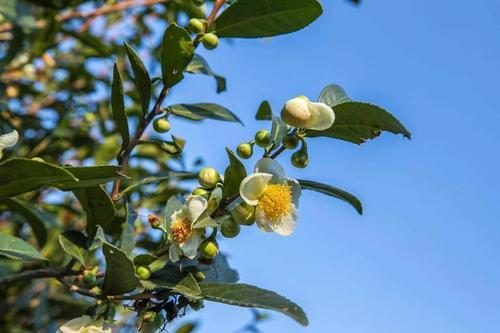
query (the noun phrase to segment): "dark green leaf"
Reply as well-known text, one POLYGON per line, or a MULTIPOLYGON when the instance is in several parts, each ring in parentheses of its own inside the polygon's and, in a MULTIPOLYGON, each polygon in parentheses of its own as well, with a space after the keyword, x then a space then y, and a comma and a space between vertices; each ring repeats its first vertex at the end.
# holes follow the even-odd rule
POLYGON ((158 259, 159 258, 150 254, 141 254, 134 257, 133 262, 135 266, 145 266, 149 265, 158 259))
POLYGON ((363 213, 362 203, 353 195, 345 191, 335 187, 317 182, 305 180, 298 180, 302 188, 308 190, 312 190, 334 197, 344 201, 352 205, 360 215, 363 213))
POLYGON ((174 181, 186 180, 190 180, 197 179, 198 174, 194 173, 168 172, 167 173, 160 175, 139 179, 133 182, 126 188, 122 191, 122 195, 123 194, 133 191, 143 186, 148 184, 161 182, 169 180, 174 181))
POLYGON ((130 138, 129 133, 128 122, 124 104, 124 99, 123 84, 121 76, 116 63, 115 63, 114 67, 112 87, 111 94, 111 103, 114 120, 118 131, 122 138, 122 149, 124 149, 128 146, 130 138))
POLYGON ((220 282, 235 283, 239 280, 239 276, 238 272, 229 265, 227 258, 223 253, 219 253, 214 259, 212 263, 207 265, 203 264, 199 264, 197 259, 189 260, 183 260, 182 265, 182 270, 199 270, 205 274, 205 278, 202 283, 220 282))
POLYGON ((208 283, 200 285, 202 297, 207 300, 238 306, 255 308, 259 308, 277 311, 289 316, 304 326, 308 326, 308 320, 306 315, 302 309, 296 304, 281 296, 274 292, 256 287, 251 285, 244 284, 224 283, 208 283))
POLYGON ((241 120, 233 113, 229 110, 217 104, 209 103, 199 103, 197 104, 177 104, 169 106, 168 109, 174 114, 181 117, 196 121, 206 119, 210 119, 233 122, 238 122, 243 124, 241 120))
POLYGON ((0 254, 14 260, 31 261, 44 260, 48 260, 43 256, 31 245, 25 241, 19 238, 15 237, 9 235, 4 233, 0 233, 0 254))
POLYGON ((246 177, 247 173, 245 167, 242 163, 234 154, 229 148, 226 148, 227 153, 229 158, 230 165, 226 169, 224 179, 223 197, 226 198, 230 197, 239 193, 239 187, 242 180, 246 177))
POLYGON ((83 265, 85 265, 87 252, 85 246, 86 248, 86 239, 83 234, 75 232, 66 232, 58 236, 59 242, 62 248, 65 252, 79 261, 83 265))
POLYGON ((129 45, 125 43, 126 52, 132 67, 135 79, 135 84, 140 96, 143 113, 145 115, 148 113, 151 96, 151 82, 150 77, 146 68, 144 64, 138 55, 129 45))
POLYGON ((134 290, 138 286, 139 282, 138 278, 135 275, 135 269, 132 260, 120 249, 108 243, 103 243, 103 252, 106 262, 106 272, 103 287, 103 294, 108 295, 118 295, 130 292, 134 290))
POLYGON ((206 75, 211 76, 215 79, 217 86, 217 93, 221 92, 226 91, 226 80, 224 77, 220 76, 213 72, 204 58, 195 53, 193 58, 186 69, 187 72, 194 74, 201 73, 206 75))
POLYGON ((258 120, 271 120, 272 118, 272 109, 268 101, 266 100, 261 103, 255 116, 255 119, 258 120))
POLYGON ((189 297, 195 297, 200 295, 200 288, 194 276, 187 270, 180 271, 177 265, 169 262, 167 265, 152 274, 151 278, 144 284, 146 288, 150 289, 158 287, 164 287, 173 290, 189 297))
POLYGON ((166 30, 163 37, 161 51, 161 56, 162 78, 165 85, 169 87, 173 86, 182 80, 184 76, 183 74, 186 68, 192 60, 194 53, 194 45, 192 40, 188 31, 172 22, 166 30))
POLYGON ((60 167, 47 163, 28 159, 14 158, 6 161, 0 164, 0 198, 4 198, 11 197, 38 189, 39 187, 46 186, 58 187, 67 182, 73 182, 78 180, 72 174, 60 167))
POLYGON ((322 8, 320 3, 316 0, 238 0, 223 12, 215 21, 215 30, 218 37, 225 38, 229 37, 252 38, 267 37, 294 32, 305 27, 317 19, 322 13, 322 8))
POLYGON ((78 180, 77 182, 67 182, 58 188, 65 191, 88 187, 93 187, 110 182, 122 177, 119 173, 120 167, 118 166, 92 166, 88 167, 62 167, 67 171, 74 175, 78 180))

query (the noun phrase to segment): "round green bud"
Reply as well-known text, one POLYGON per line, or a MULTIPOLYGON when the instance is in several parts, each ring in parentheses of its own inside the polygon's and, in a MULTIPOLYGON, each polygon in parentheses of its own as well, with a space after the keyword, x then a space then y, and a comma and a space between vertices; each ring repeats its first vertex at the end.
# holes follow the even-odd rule
POLYGON ((297 168, 305 168, 309 163, 309 158, 307 153, 301 150, 300 150, 291 155, 291 159, 292 165, 297 168))
POLYGON ((207 199, 210 197, 210 192, 205 189, 206 188, 199 187, 197 188, 196 188, 192 191, 192 195, 198 195, 202 196, 207 199))
POLYGON ((163 118, 159 118, 154 121, 153 126, 156 132, 161 133, 165 133, 169 131, 171 127, 170 123, 167 119, 163 118))
POLYGON ((234 221, 233 219, 227 219, 222 222, 221 228, 221 232, 224 237, 229 238, 233 238, 237 236, 240 232, 241 228, 239 224, 234 221))
POLYGON ((253 153, 253 148, 251 144, 247 143, 240 143, 237 147, 237 153, 239 157, 243 159, 247 159, 251 157, 253 153))
POLYGON ((271 141, 271 136, 268 130, 259 130, 255 135, 255 141, 258 146, 264 148, 270 145, 271 141))
POLYGON ((210 188, 214 187, 217 183, 221 181, 220 175, 215 169, 207 167, 208 168, 204 168, 199 172, 198 176, 198 180, 200 184, 200 185, 206 188, 210 188))
POLYGON ((283 146, 287 149, 293 150, 293 149, 297 148, 298 144, 299 144, 299 140, 296 134, 292 133, 291 134, 287 134, 283 139, 282 142, 283 146))
POLYGON ((193 4, 197 6, 202 6, 204 4, 204 0, 192 0, 193 4))
POLYGON ((147 266, 138 266, 136 270, 136 273, 138 277, 142 280, 147 280, 150 278, 151 274, 151 269, 147 266))
POLYGON ((190 307, 194 310, 197 311, 203 308, 204 307, 204 303, 203 300, 195 300, 189 303, 190 307))
POLYGON ((209 50, 215 49, 218 45, 218 38, 215 34, 211 33, 206 33, 202 38, 202 43, 205 48, 209 50))
POLYGON ((241 225, 247 225, 247 226, 251 225, 255 223, 255 207, 247 204, 246 202, 242 202, 236 206, 231 213, 232 217, 234 221, 241 225))
POLYGON ((199 282, 203 281, 206 277, 206 276, 203 272, 199 271, 194 274, 195 279, 199 282))
POLYGON ((83 281, 87 287, 91 287, 95 285, 96 283, 96 276, 94 272, 86 272, 83 276, 83 281))
POLYGON ((214 258, 218 253, 218 247, 216 243, 212 241, 206 241, 201 244, 199 249, 200 253, 200 254, 203 258, 210 259, 214 258))
POLYGON ((188 25, 188 29, 192 32, 198 34, 204 31, 204 23, 200 19, 192 18, 191 20, 190 18, 188 25))
POLYGON ((153 322, 156 317, 156 312, 152 311, 145 311, 142 317, 143 321, 149 323, 153 322))

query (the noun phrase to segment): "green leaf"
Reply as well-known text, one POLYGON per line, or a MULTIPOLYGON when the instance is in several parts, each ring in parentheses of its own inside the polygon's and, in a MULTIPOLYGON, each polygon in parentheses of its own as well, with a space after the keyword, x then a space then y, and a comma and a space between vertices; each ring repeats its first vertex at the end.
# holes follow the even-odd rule
POLYGON ((124 97, 123 84, 121 76, 116 63, 115 62, 114 68, 112 85, 111 94, 111 103, 114 120, 118 131, 122 138, 122 149, 124 149, 128 146, 130 138, 129 133, 128 122, 124 104, 124 97))
POLYGON ((205 274, 205 278, 202 283, 221 282, 234 283, 238 282, 239 278, 238 272, 229 265, 227 258, 223 253, 219 253, 213 260, 211 264, 200 264, 197 259, 187 260, 183 260, 182 265, 182 270, 188 271, 191 270, 199 270, 205 274))
POLYGON ((298 180, 302 188, 302 189, 311 190, 337 198, 346 202, 353 206, 360 215, 363 213, 362 203, 353 195, 341 189, 325 184, 317 182, 305 180, 298 180))
POLYGON ((350 102, 352 101, 342 87, 336 84, 332 84, 325 87, 320 94, 318 101, 322 103, 326 104, 333 108, 335 106, 342 103, 346 102, 350 102))
POLYGON ((276 145, 277 146, 281 145, 283 139, 286 135, 288 131, 287 125, 280 117, 272 116, 272 122, 271 137, 273 141, 276 145))
POLYGON ((58 187, 67 182, 73 182, 78 180, 72 174, 60 167, 47 163, 28 159, 14 158, 6 161, 0 164, 0 198, 6 198, 16 196, 20 194, 32 191, 44 186, 58 187))
POLYGON ((189 297, 196 297, 200 295, 200 288, 195 278, 189 271, 185 270, 181 271, 177 265, 169 262, 162 268, 151 275, 151 277, 144 286, 149 289, 160 287, 164 287, 175 291, 189 297))
POLYGON ((239 193, 239 187, 242 180, 246 177, 247 173, 245 167, 242 163, 234 154, 229 148, 226 148, 227 153, 229 158, 230 165, 226 169, 224 179, 223 197, 226 198, 230 197, 239 193))
POLYGON ((308 323, 307 316, 301 308, 296 304, 281 296, 274 292, 256 287, 251 285, 244 284, 222 283, 207 283, 200 285, 202 296, 206 300, 238 306, 272 310, 280 312, 292 318, 302 325, 307 327, 308 323))
POLYGON ((87 252, 86 247, 86 237, 82 234, 76 231, 66 231, 58 236, 58 240, 62 248, 65 252, 79 261, 83 265, 85 265, 86 261, 87 252))
POLYGON ((26 221, 30 226, 40 248, 44 246, 47 240, 47 229, 44 223, 44 218, 41 213, 36 209, 29 203, 21 200, 15 199, 6 199, 4 200, 0 200, 0 203, 4 204, 11 210, 23 216, 26 221))
POLYGON ((194 53, 194 45, 192 40, 188 31, 172 22, 166 30, 163 37, 161 49, 161 57, 162 77, 164 84, 168 87, 172 87, 183 79, 184 75, 183 74, 186 68, 192 60, 194 53))
POLYGON ((218 37, 223 38, 233 37, 246 38, 252 38, 267 37, 289 33, 302 29, 317 19, 322 13, 322 8, 320 3, 316 0, 238 0, 225 10, 215 21, 215 31, 218 37))
POLYGON ((15 25, 22 27, 26 29, 37 29, 37 24, 35 19, 34 6, 22 0, 3 0, 0 4, 0 14, 2 14, 15 25))
POLYGON ((340 104, 333 106, 336 118, 334 123, 331 128, 323 131, 307 131, 307 137, 329 137, 347 141, 357 144, 365 143, 368 139, 372 139, 379 136, 383 130, 396 134, 401 134, 406 138, 411 139, 411 134, 395 117, 385 110, 377 106, 371 104, 359 102, 345 102, 340 104))
POLYGON ((76 182, 68 182, 58 187, 60 189, 64 191, 74 190, 75 189, 89 187, 93 187, 113 181, 123 176, 119 174, 120 166, 91 166, 89 167, 62 167, 67 171, 68 171, 79 180, 76 182))
POLYGON ((177 104, 169 106, 168 109, 174 114, 178 116, 197 121, 205 119, 210 119, 224 121, 234 122, 238 122, 243 125, 242 121, 233 113, 229 110, 217 104, 209 103, 200 103, 196 104, 177 104))
POLYGON ((132 260, 120 249, 108 243, 103 243, 103 252, 106 262, 106 272, 103 287, 103 294, 108 295, 118 295, 130 292, 134 290, 138 286, 139 282, 138 278, 135 275, 135 269, 132 260))
POLYGON ((142 187, 144 185, 166 181, 168 180, 173 181, 190 180, 197 179, 198 175, 197 173, 168 172, 161 175, 161 174, 136 180, 133 182, 126 188, 122 191, 122 195, 126 193, 131 192, 142 187))
POLYGON ((143 113, 145 115, 148 113, 151 96, 151 82, 150 77, 146 68, 144 64, 136 52, 125 42, 125 46, 128 58, 131 64, 135 79, 135 84, 140 96, 143 113))
POLYGON ((48 260, 31 245, 25 241, 19 238, 15 237, 9 235, 4 233, 0 233, 0 254, 14 260, 31 261, 44 260, 48 260))
POLYGON ((269 102, 266 100, 261 103, 255 116, 255 119, 258 120, 271 120, 272 118, 272 109, 269 102))
POLYGON ((135 257, 134 256, 133 262, 135 266, 145 266, 149 265, 158 259, 159 258, 150 254, 140 254, 135 257))
POLYGON ((195 54, 192 60, 187 67, 186 72, 194 74, 202 73, 208 76, 212 76, 215 79, 217 87, 217 93, 221 92, 226 91, 226 79, 212 71, 212 70, 204 58, 197 54, 195 54))

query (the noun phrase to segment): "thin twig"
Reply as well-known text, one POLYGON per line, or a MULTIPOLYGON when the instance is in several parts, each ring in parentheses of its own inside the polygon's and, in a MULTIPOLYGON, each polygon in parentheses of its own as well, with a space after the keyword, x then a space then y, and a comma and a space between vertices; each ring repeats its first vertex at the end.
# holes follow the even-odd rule
POLYGON ((62 277, 69 276, 75 276, 81 274, 81 271, 76 271, 66 267, 62 268, 51 268, 32 270, 26 271, 16 274, 11 275, 4 278, 0 279, 0 286, 8 286, 14 283, 25 280, 44 278, 62 277))

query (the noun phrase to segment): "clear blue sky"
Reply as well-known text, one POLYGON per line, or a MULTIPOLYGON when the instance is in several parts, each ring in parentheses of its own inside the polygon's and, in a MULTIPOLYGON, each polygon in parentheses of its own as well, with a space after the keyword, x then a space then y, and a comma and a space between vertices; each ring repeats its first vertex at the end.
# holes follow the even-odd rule
MULTIPOLYGON (((267 40, 237 40, 231 45, 225 42, 214 52, 201 51, 214 69, 228 78, 229 91, 217 97, 213 83, 209 78, 191 76, 176 89, 169 102, 218 102, 238 113, 248 126, 214 122, 198 125, 174 119, 174 132, 188 139, 189 157, 203 155, 208 164, 223 170, 226 156, 222 146, 249 139, 264 123, 254 122, 253 116, 261 100, 268 99, 277 112, 285 100, 300 94, 315 98, 324 86, 333 82, 341 84, 354 99, 375 103, 393 112, 413 132, 412 142, 389 134, 362 146, 322 139, 310 140, 311 166, 302 171, 286 166, 289 176, 320 181, 342 187, 356 194, 364 202, 365 216, 359 216, 345 203, 311 192, 305 192, 301 201, 300 220, 296 233, 288 238, 261 232, 255 227, 245 229, 237 239, 220 241, 222 249, 231 254, 231 264, 239 269, 242 281, 277 291, 300 304, 308 314, 311 326, 304 328, 278 313, 260 327, 266 332, 418 333, 425 332, 500 332, 500 267, 498 257, 500 250, 499 111, 498 107, 500 63, 500 3, 494 0, 454 1, 366 0, 359 8, 342 1, 324 0, 324 15, 315 23, 299 33, 267 40)), ((201 332, 233 332, 251 318, 248 310, 208 302, 204 311, 190 315, 202 323, 201 332)), ((290 154, 281 159, 286 165, 290 154)))

